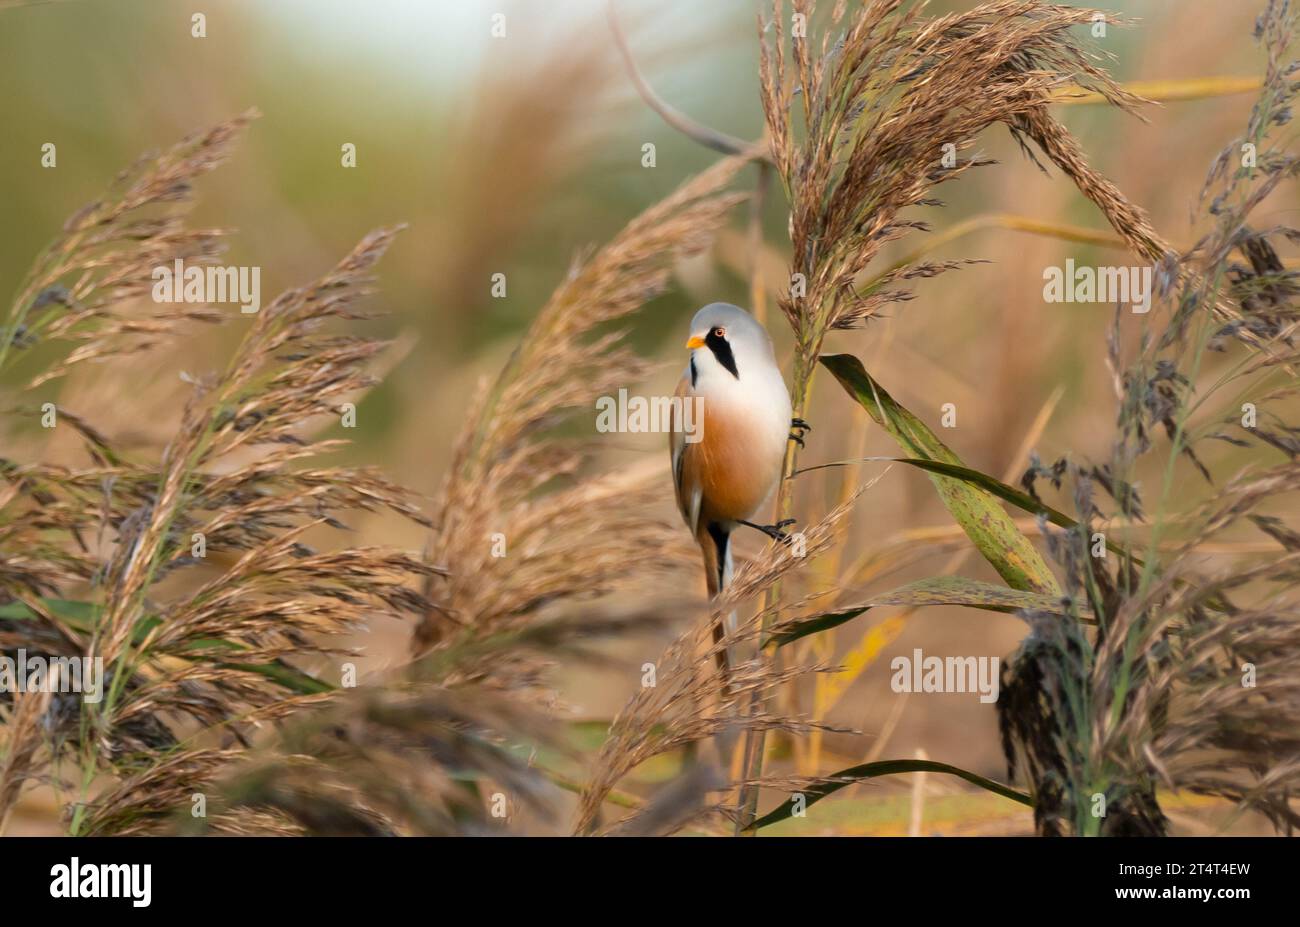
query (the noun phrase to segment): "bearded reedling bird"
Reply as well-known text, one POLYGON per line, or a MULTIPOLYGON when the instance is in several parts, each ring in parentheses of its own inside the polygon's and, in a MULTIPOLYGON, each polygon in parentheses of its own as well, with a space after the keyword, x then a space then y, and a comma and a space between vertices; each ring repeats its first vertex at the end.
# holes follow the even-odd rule
MULTIPOLYGON (((694 316, 686 346, 691 352, 690 360, 675 394, 685 404, 702 397, 702 419, 694 424, 701 430, 698 441, 689 441, 681 425, 675 419, 669 437, 677 504, 702 551, 710 599, 718 597, 732 578, 731 534, 740 524, 755 528, 776 539, 786 539, 781 529, 794 520, 768 526, 751 522, 781 478, 786 444, 792 438, 802 444, 802 432, 810 427, 801 420, 792 420, 792 405, 768 335, 762 325, 741 308, 723 302, 706 305, 694 316)), ((724 681, 729 668, 725 649, 716 656, 724 681)), ((715 643, 722 638, 724 631, 720 617, 712 630, 715 643)))

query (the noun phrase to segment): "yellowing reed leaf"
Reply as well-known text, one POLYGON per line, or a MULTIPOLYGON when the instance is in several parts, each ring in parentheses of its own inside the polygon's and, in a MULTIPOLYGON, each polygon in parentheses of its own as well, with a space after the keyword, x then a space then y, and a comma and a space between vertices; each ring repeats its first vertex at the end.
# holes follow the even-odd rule
MULTIPOLYGON (((1127 92, 1150 102, 1173 102, 1213 98, 1257 91, 1263 85, 1260 77, 1238 77, 1222 76, 1216 77, 1136 81, 1119 85, 1127 92)), ((1105 104, 1110 102, 1102 94, 1076 87, 1066 87, 1053 93, 1051 102, 1064 105, 1086 105, 1105 104)))

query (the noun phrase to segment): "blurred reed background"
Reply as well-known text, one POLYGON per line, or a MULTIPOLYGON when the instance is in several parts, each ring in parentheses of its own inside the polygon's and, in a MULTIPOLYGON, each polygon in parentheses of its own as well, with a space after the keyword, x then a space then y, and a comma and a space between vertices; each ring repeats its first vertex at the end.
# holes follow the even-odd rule
MULTIPOLYGON (((188 8, 146 0, 71 2, 0 6, 0 80, 5 100, 0 162, 0 289, 14 291, 33 257, 71 215, 139 154, 255 106, 263 113, 227 165, 204 180, 195 225, 236 228, 225 263, 260 265, 264 298, 314 277, 374 226, 409 223, 378 270, 379 303, 391 314, 369 329, 398 343, 379 363, 387 379, 362 400, 351 439, 344 461, 378 465, 397 481, 434 495, 477 379, 496 372, 572 261, 717 157, 665 125, 640 99, 619 59, 601 2, 208 2, 206 39, 191 38, 188 8), (58 169, 40 167, 41 144, 57 143, 58 169), (340 145, 357 145, 357 168, 340 168, 340 145), (506 13, 507 37, 490 37, 491 15, 506 13), (492 274, 507 274, 506 297, 491 296, 492 274), (641 166, 645 142, 657 146, 655 167, 641 166)), ((943 191, 949 205, 936 232, 962 231, 931 257, 984 260, 920 285, 915 299, 892 307, 860 331, 831 334, 826 352, 854 352, 903 404, 934 425, 944 403, 956 404, 957 426, 940 434, 970 466, 1015 483, 1034 449, 1043 457, 1107 455, 1115 411, 1111 375, 1104 362, 1111 311, 1101 305, 1044 303, 1042 269, 1050 265, 1130 263, 1102 216, 1055 170, 1034 170, 1006 132, 988 132, 976 149, 1001 163, 943 191), (1023 229, 1034 222, 1085 230, 1072 242, 1023 229)), ((789 769, 814 775, 874 758, 928 755, 996 779, 1005 777, 994 708, 969 695, 896 696, 888 687, 892 654, 1010 654, 1026 631, 1017 617, 951 608, 913 614, 899 608, 877 610, 808 646, 846 672, 789 688, 789 706, 855 731, 776 744, 789 769)), ((1094 166, 1143 207, 1167 239, 1183 247, 1194 239, 1190 216, 1209 162, 1244 122, 1255 97, 1219 87, 1142 110, 1145 123, 1104 105, 1061 105, 1056 113, 1081 140, 1094 166)), ((754 4, 616 2, 638 65, 661 96, 700 122, 745 140, 761 137, 754 4)), ((963 575, 995 579, 941 506, 924 474, 896 466, 861 498, 836 563, 816 566, 827 583, 848 575, 847 597, 960 566, 963 575)), ((1258 76, 1262 64, 1249 36, 1257 4, 1199 0, 1119 0, 1103 5, 1137 21, 1096 41, 1120 83, 1258 76)), ((245 326, 201 327, 170 350, 109 367, 87 366, 37 392, 89 419, 125 450, 160 447, 183 403, 177 373, 205 370, 231 350, 245 326)), ((682 365, 685 322, 700 304, 721 300, 748 306, 751 255, 742 206, 708 253, 678 264, 669 290, 632 318, 634 344, 662 361, 644 391, 669 394, 682 365)), ((611 645, 616 667, 561 666, 554 685, 594 745, 672 631, 611 645)), ((805 465, 897 452, 897 447, 824 375, 815 382, 805 465)), ((929 776, 922 832, 1030 832, 1030 812, 929 776)), ((853 788, 808 831, 907 833, 914 804, 913 783, 901 778, 853 788)), ((764 204, 761 274, 779 355, 789 358, 789 333, 771 299, 788 284, 788 208, 777 187, 764 204)), ((596 435, 610 467, 663 466, 663 519, 675 523, 662 436, 596 435)), ((867 464, 799 484, 795 511, 809 524, 884 465, 867 464)), ((426 532, 393 514, 359 514, 348 522, 357 542, 422 549, 426 532)), ((364 648, 363 674, 390 665, 407 649, 408 626, 383 618, 350 642, 364 648)), ((80 453, 73 439, 22 428, 5 433, 6 455, 69 462, 80 453)), ((37 795, 20 807, 10 832, 59 831, 37 795)), ((1192 801, 1169 808, 1177 826, 1198 833, 1208 813, 1192 801)), ((1295 221, 1294 203, 1278 199, 1259 210, 1257 223, 1295 221)), ((41 364, 40 346, 5 381, 15 386, 41 364)), ((892 261, 924 243, 915 235, 885 251, 892 261)), ((751 189, 756 168, 748 165, 736 187, 751 189)), ((765 544, 756 533, 740 552, 754 555, 765 544)), ((972 4, 935 0, 935 14, 972 4)), ((655 765, 638 774, 647 782, 667 774, 655 765)), ((703 583, 689 564, 681 584, 703 583)))

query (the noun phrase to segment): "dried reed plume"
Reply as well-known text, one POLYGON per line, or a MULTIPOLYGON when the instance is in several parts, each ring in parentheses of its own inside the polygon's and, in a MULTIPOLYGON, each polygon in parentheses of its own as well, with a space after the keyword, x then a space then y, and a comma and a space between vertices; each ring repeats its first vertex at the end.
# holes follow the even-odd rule
POLYGON ((667 618, 664 601, 626 611, 600 599, 682 562, 671 527, 652 516, 652 479, 662 471, 592 472, 593 447, 555 433, 557 425, 594 405, 594 400, 642 378, 650 366, 607 330, 664 288, 675 260, 703 249, 739 197, 722 192, 745 161, 732 158, 697 177, 631 222, 611 243, 576 265, 540 312, 494 384, 481 386, 468 411, 440 494, 428 558, 440 568, 427 587, 429 606, 413 641, 413 661, 391 680, 338 696, 329 708, 293 725, 274 752, 225 785, 225 806, 273 811, 310 833, 498 833, 523 812, 539 827, 552 827, 556 776, 540 766, 522 762, 513 747, 566 751, 551 715, 532 708, 547 665, 562 654, 593 660, 582 641, 661 626, 667 618), (488 817, 487 794, 501 795, 511 812, 506 822, 488 817), (505 538, 506 556, 494 556, 494 533, 505 538), (478 784, 467 788, 463 779, 471 770, 478 784))
MULTIPOLYGON (((965 12, 926 18, 923 3, 871 0, 851 15, 841 1, 822 19, 811 0, 794 0, 787 51, 785 3, 775 0, 771 20, 761 22, 761 92, 773 159, 790 201, 791 284, 779 303, 796 339, 791 393, 796 417, 805 418, 811 382, 828 332, 861 326, 887 306, 913 298, 905 284, 955 269, 962 262, 917 260, 873 270, 885 244, 931 226, 910 211, 941 205, 933 188, 992 162, 978 156, 960 157, 983 131, 1001 123, 1015 136, 1028 155, 1032 141, 1089 197, 1136 252, 1160 257, 1168 250, 1138 208, 1087 165, 1076 142, 1048 112, 1052 95, 1068 86, 1095 92, 1121 108, 1132 109, 1140 100, 1122 90, 1070 36, 1071 27, 1093 21, 1094 11, 1024 0, 991 0, 965 12)), ((789 443, 776 518, 791 516, 798 446, 789 443)), ((755 734, 746 747, 748 778, 758 780, 763 760, 763 739, 755 734)), ((741 830, 757 816, 757 790, 746 790, 741 830)))
MULTIPOLYGON (((257 315, 224 373, 196 379, 177 432, 154 463, 125 460, 106 438, 68 412, 59 417, 82 434, 91 463, 81 468, 3 460, 0 496, 0 641, 40 655, 102 657, 107 685, 102 703, 55 693, 39 726, 11 726, 4 796, 14 799, 22 777, 37 777, 64 753, 72 754, 81 778, 67 807, 72 833, 145 830, 175 798, 201 789, 232 754, 205 741, 246 743, 251 724, 279 719, 321 700, 330 687, 287 662, 335 653, 329 639, 365 623, 373 613, 422 614, 428 605, 413 586, 434 570, 418 557, 384 548, 315 549, 307 543, 349 511, 385 508, 427 525, 409 493, 374 472, 303 464, 340 443, 305 439, 302 429, 318 416, 337 416, 343 400, 356 400, 372 383, 364 368, 384 344, 328 331, 330 321, 365 318, 356 303, 367 293, 368 274, 397 231, 370 234, 329 275, 277 297, 257 315), (231 565, 201 581, 206 557, 193 555, 196 537, 208 551, 233 556, 231 565), (197 577, 185 595, 159 593, 161 579, 183 574, 197 577), (116 782, 92 797, 91 784, 103 774, 116 782)), ((180 334, 183 320, 217 320, 212 312, 138 305, 151 267, 176 257, 211 259, 216 233, 186 231, 181 223, 195 178, 216 166, 252 115, 244 115, 135 166, 111 196, 82 211, 38 262, 11 313, 6 346, 40 340, 82 342, 46 370, 61 374, 77 362, 141 351, 180 334), (51 316, 50 292, 68 312, 51 316), (147 206, 165 210, 150 219, 138 215, 147 206)))
POLYGON ((669 567, 682 561, 676 531, 653 514, 657 468, 576 476, 590 458, 590 447, 555 435, 555 427, 579 412, 594 409, 595 399, 643 378, 650 364, 623 344, 623 332, 607 330, 664 288, 675 260, 703 249, 739 196, 722 192, 745 161, 725 159, 643 213, 590 258, 576 262, 528 330, 493 386, 482 385, 468 413, 441 491, 430 559, 449 569, 434 597, 439 603, 422 624, 415 640, 419 652, 518 628, 537 619, 544 609, 590 601, 631 578, 647 578, 647 564, 669 567), (505 540, 507 556, 494 555, 494 534, 505 540))
MULTIPOLYGON (((638 689, 614 720, 583 795, 574 829, 579 834, 595 833, 604 800, 627 774, 653 757, 747 731, 778 730, 801 735, 823 725, 770 710, 745 711, 757 697, 826 667, 793 665, 779 670, 772 662, 753 658, 736 662, 729 671, 727 687, 719 687, 714 657, 722 651, 754 654, 768 635, 767 629, 798 623, 817 602, 808 600, 780 609, 760 609, 715 641, 711 612, 702 611, 655 662, 655 684, 638 689)), ((724 612, 751 604, 772 584, 831 547, 837 528, 850 513, 857 494, 802 533, 802 551, 787 545, 771 545, 758 557, 741 565, 716 608, 724 612)), ((723 803, 699 801, 701 795, 683 791, 673 799, 693 806, 690 814, 667 814, 655 804, 620 821, 605 832, 646 832, 643 818, 657 817, 679 829, 707 814, 724 814, 734 821, 737 811, 723 803)), ((718 771, 696 782, 706 792, 718 792, 734 787, 728 774, 718 771)))
POLYGON ((181 259, 191 264, 213 264, 221 251, 222 230, 186 228, 185 219, 193 204, 193 181, 222 164, 241 133, 259 113, 252 109, 241 116, 186 138, 162 154, 146 154, 118 176, 107 194, 70 217, 55 240, 43 251, 20 286, 0 337, 0 370, 12 359, 11 350, 55 339, 82 343, 36 377, 33 385, 64 374, 77 363, 148 350, 172 334, 186 321, 219 322, 222 316, 205 306, 166 305, 142 299, 153 285, 152 270, 181 259))
MULTIPOLYGON (((923 5, 895 0, 872 0, 844 23, 847 4, 837 2, 821 35, 820 48, 806 34, 792 34, 787 56, 781 3, 762 27, 762 97, 774 160, 791 201, 792 288, 779 303, 797 338, 795 388, 810 374, 829 330, 858 327, 890 303, 911 298, 897 283, 932 276, 956 265, 921 261, 867 276, 885 244, 930 224, 901 214, 907 209, 943 205, 932 196, 935 187, 991 162, 977 156, 956 159, 946 168, 944 153, 968 150, 982 131, 1000 123, 1018 137, 1035 141, 1096 204, 1135 250, 1163 255, 1166 249, 1137 208, 1087 166, 1070 136, 1047 112, 1052 92, 1069 85, 1097 92, 1128 110, 1140 100, 1122 90, 1070 37, 1070 27, 1091 21, 1095 11, 1017 0, 985 2, 966 12, 923 18, 923 5), (794 107, 802 108, 798 127, 794 107)), ((812 31, 818 14, 812 0, 795 0, 793 10, 812 31)))
POLYGON ((1300 689, 1294 669, 1300 657, 1300 607, 1295 582, 1300 536, 1267 509, 1300 488, 1296 431, 1278 411, 1298 391, 1291 370, 1300 359, 1294 340, 1298 314, 1295 272, 1285 271, 1269 239, 1300 240, 1294 228, 1252 229, 1249 214, 1275 188, 1300 176, 1300 158, 1270 137, 1288 123, 1300 84, 1290 55, 1298 21, 1285 2, 1270 2, 1255 31, 1269 57, 1263 93, 1243 137, 1230 144, 1211 169, 1205 192, 1212 228, 1190 251, 1163 267, 1165 312, 1142 318, 1134 359, 1123 364, 1124 340, 1118 315, 1109 353, 1120 401, 1112 460, 1090 467, 1066 461, 1031 467, 1026 486, 1041 478, 1072 489, 1080 522, 1051 541, 1076 610, 1064 618, 1029 612, 1030 634, 1007 669, 999 711, 1008 761, 1032 786, 1037 826, 1042 834, 1152 835, 1166 833, 1169 825, 1158 803, 1157 787, 1215 796, 1234 804, 1233 818, 1252 809, 1289 834, 1300 821, 1293 801, 1300 778, 1300 689), (1206 562, 1196 549, 1210 540, 1253 527, 1277 541, 1277 549, 1226 568, 1206 562), (1230 446, 1281 450, 1286 460, 1276 464, 1254 462, 1222 484, 1219 475, 1230 462, 1219 451, 1230 446), (1094 497, 1094 485, 1106 491, 1121 516, 1152 519, 1147 542, 1109 521, 1094 497), (1212 498, 1183 513, 1174 508, 1182 481, 1203 479, 1215 487, 1212 498), (1154 501, 1140 499, 1135 473, 1138 463, 1151 458, 1162 466, 1154 501), (1113 558, 1100 559, 1090 549, 1097 532, 1123 539, 1113 558), (1191 529, 1170 551, 1158 544, 1181 520, 1191 529), (1259 147, 1257 166, 1239 160, 1246 141, 1259 147), (1095 632, 1081 625, 1077 609, 1086 606, 1097 619, 1095 632), (1218 308, 1228 302, 1237 316, 1225 325, 1218 308), (1248 417, 1256 404, 1262 410, 1258 424, 1248 417))

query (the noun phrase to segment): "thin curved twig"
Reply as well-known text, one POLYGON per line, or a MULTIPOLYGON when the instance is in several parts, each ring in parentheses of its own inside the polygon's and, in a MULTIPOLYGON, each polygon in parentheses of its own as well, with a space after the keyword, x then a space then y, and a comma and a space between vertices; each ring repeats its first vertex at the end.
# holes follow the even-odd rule
POLYGON ((695 121, 659 97, 646 80, 636 64, 617 18, 613 0, 607 2, 607 14, 611 30, 630 77, 643 101, 670 126, 703 146, 727 155, 738 155, 765 160, 771 160, 764 142, 750 142, 724 133, 695 121))

